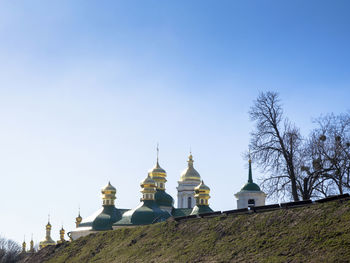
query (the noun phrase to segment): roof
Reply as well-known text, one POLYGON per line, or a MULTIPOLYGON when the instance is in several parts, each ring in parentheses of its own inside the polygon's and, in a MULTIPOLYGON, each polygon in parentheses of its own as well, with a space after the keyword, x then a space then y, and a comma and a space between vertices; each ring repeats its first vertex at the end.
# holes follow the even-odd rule
POLYGON ((207 205, 196 205, 193 209, 191 213, 191 215, 206 213, 213 212, 213 210, 207 205))
POLYGON ((260 187, 256 184, 252 182, 248 182, 242 187, 241 191, 261 191, 260 187))
POLYGON ((155 194, 155 202, 156 202, 158 206, 165 206, 172 207, 174 203, 174 199, 167 193, 163 190, 157 189, 156 193, 155 194))
POLYGON ((126 225, 143 225, 150 224, 163 221, 170 217, 170 214, 160 209, 158 205, 156 204, 154 200, 144 200, 134 209, 128 211, 124 213, 121 219, 115 223, 114 224, 115 226, 126 225))
POLYGON ((122 211, 121 211, 114 206, 104 206, 104 207, 95 212, 94 214, 83 220, 80 224, 78 228, 87 227, 92 227, 92 230, 100 231, 101 230, 111 230, 112 228, 113 223, 121 219, 122 217, 122 211))
POLYGON ((260 187, 256 184, 253 182, 252 173, 251 159, 249 159, 249 163, 248 178, 248 182, 242 187, 241 191, 261 191, 260 187))
POLYGON ((174 217, 178 217, 187 216, 191 214, 192 210, 192 208, 174 208, 172 211, 172 216, 174 217))

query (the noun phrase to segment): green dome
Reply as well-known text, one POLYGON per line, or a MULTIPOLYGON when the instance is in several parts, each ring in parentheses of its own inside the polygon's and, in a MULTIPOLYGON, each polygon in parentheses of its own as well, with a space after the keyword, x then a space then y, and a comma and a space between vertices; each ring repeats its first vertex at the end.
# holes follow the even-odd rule
POLYGON ((249 163, 248 180, 248 182, 242 187, 241 191, 261 191, 260 187, 256 184, 253 182, 252 171, 251 159, 249 159, 248 163, 249 163))
POLYGON ((172 207, 174 203, 174 201, 172 197, 167 193, 163 190, 160 190, 158 188, 155 194, 155 202, 156 202, 158 206, 165 206, 172 207))
POLYGON ((256 184, 252 182, 250 182, 246 183, 242 188, 241 191, 261 191, 260 187, 256 184))
POLYGON ((104 207, 88 218, 82 222, 79 226, 80 227, 84 227, 91 226, 93 230, 101 231, 102 230, 111 230, 112 228, 113 223, 121 219, 122 217, 121 212, 114 206, 104 206, 104 207))
POLYGON ((161 210, 153 200, 145 200, 136 208, 128 211, 123 214, 122 219, 115 223, 114 225, 118 226, 125 225, 142 225, 151 224, 153 223, 165 221, 166 219, 170 217, 170 214, 161 210))

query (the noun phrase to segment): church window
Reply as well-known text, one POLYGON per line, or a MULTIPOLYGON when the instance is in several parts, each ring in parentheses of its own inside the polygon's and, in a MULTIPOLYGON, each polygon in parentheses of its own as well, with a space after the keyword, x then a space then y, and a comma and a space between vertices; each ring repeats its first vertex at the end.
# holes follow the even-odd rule
POLYGON ((255 206, 255 200, 253 199, 249 199, 248 202, 248 207, 255 206))
POLYGON ((188 201, 187 199, 188 203, 188 208, 192 208, 192 201, 191 197, 188 197, 188 201))

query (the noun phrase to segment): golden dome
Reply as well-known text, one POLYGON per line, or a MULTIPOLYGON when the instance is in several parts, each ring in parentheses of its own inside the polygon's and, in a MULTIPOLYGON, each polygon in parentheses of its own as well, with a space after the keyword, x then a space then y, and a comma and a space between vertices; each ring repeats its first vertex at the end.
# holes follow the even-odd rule
POLYGON ((181 174, 180 182, 181 181, 199 181, 201 180, 200 175, 194 168, 193 165, 193 157, 191 153, 189 156, 188 162, 188 166, 181 174))
POLYGON ((79 209, 79 213, 77 217, 76 216, 76 220, 75 222, 77 229, 82 221, 82 218, 80 214, 80 207, 79 209))
POLYGON ((203 190, 210 191, 210 189, 206 184, 205 186, 203 179, 200 184, 196 187, 195 188, 194 190, 196 191, 197 190, 203 190))
POLYGON ((80 212, 77 218, 76 216, 76 221, 82 222, 80 221, 82 221, 82 217, 80 216, 80 212))
POLYGON ((154 200, 154 196, 156 192, 156 182, 148 175, 141 183, 141 188, 142 188, 141 192, 143 195, 144 196, 140 199, 143 200, 154 200))
POLYGON ((150 175, 155 174, 164 174, 166 177, 166 171, 162 168, 160 166, 158 160, 157 160, 156 164, 153 168, 148 171, 148 172, 150 175))
POLYGON ((108 184, 104 187, 102 188, 102 192, 107 191, 116 192, 116 188, 110 184, 110 182, 108 182, 108 184))
POLYGON ((141 187, 144 187, 146 185, 151 185, 155 186, 156 183, 155 182, 149 175, 141 182, 141 187))
POLYGON ((103 205, 108 205, 106 206, 113 205, 114 205, 114 201, 116 198, 116 188, 110 184, 110 182, 108 182, 108 184, 104 187, 103 187, 101 191, 102 195, 103 205))
POLYGON ((203 179, 200 184, 194 189, 195 192, 196 206, 208 206, 209 204, 208 199, 209 201, 210 195, 210 189, 206 184, 205 186, 203 179))
POLYGON ((157 158, 157 161, 155 167, 148 171, 148 176, 149 176, 155 181, 156 187, 156 188, 161 190, 165 190, 165 183, 167 182, 166 177, 166 171, 160 167, 158 160, 158 156, 157 158))

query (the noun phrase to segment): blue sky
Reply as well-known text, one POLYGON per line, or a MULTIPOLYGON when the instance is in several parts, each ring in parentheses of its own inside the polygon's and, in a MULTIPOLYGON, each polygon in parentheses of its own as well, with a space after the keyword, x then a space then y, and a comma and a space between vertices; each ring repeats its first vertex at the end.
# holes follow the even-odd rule
MULTIPOLYGON (((307 135, 313 127, 311 120, 323 113, 333 112, 338 113, 349 110, 350 82, 350 22, 348 1, 82 1, 8 1, 0 1, 0 174, 2 181, 0 188, 1 234, 19 241, 33 233, 35 241, 43 239, 47 213, 51 214, 54 239, 58 240, 58 231, 62 223, 68 231, 72 229, 79 205, 83 217, 91 214, 101 206, 100 190, 109 180, 117 189, 117 207, 132 208, 138 204, 140 196, 139 183, 154 164, 156 143, 160 143, 160 164, 168 173, 167 191, 176 199, 176 186, 191 147, 195 161, 195 166, 212 190, 210 203, 214 210, 228 210, 236 207, 234 195, 247 180, 247 166, 241 155, 247 149, 253 124, 249 121, 248 110, 260 91, 272 90, 280 93, 286 115, 307 135)), ((259 175, 255 167, 254 174, 259 175)))

